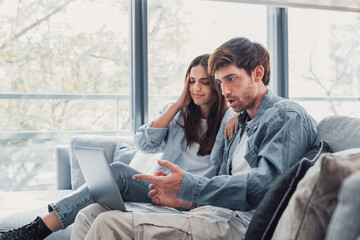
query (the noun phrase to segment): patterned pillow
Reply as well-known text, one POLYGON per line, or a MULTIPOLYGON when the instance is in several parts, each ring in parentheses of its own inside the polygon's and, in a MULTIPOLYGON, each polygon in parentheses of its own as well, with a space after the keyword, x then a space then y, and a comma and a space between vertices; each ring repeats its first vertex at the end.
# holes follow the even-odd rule
POLYGON ((341 183, 348 176, 355 172, 360 170, 360 148, 357 148, 331 154, 323 154, 313 167, 309 169, 304 177, 299 183, 295 192, 290 200, 288 205, 280 219, 273 235, 273 239, 286 239, 290 240, 295 239, 310 239, 314 240, 319 239, 324 239, 327 228, 331 217, 337 203, 337 197, 341 183))
POLYGON ((259 239, 270 239, 282 214, 295 190, 298 183, 303 177, 308 169, 312 166, 322 153, 331 153, 332 151, 328 144, 322 141, 317 146, 305 154, 303 158, 296 164, 279 176, 270 188, 259 205, 247 229, 245 237, 246 240, 259 239))

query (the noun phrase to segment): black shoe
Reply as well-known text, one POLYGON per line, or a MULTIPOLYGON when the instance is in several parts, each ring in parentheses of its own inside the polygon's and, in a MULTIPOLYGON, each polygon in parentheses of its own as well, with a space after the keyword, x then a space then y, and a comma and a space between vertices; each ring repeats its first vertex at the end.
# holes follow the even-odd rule
POLYGON ((10 230, 4 231, 5 232, 0 232, 0 240, 40 240, 44 239, 52 233, 51 230, 49 230, 40 217, 37 217, 34 221, 28 224, 21 227, 10 230))

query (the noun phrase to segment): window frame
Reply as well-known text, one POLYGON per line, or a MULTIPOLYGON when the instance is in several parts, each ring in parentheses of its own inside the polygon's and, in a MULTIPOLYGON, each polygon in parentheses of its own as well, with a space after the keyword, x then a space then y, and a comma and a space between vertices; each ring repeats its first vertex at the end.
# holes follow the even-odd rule
MULTIPOLYGON (((0 99, 44 99, 48 100, 55 99, 66 99, 70 100, 79 99, 93 100, 97 99, 106 100, 113 99, 118 103, 119 100, 130 99, 131 111, 131 130, 119 130, 118 125, 116 131, 83 131, 66 133, 62 132, 4 132, 0 132, 0 137, 12 136, 13 138, 27 136, 31 137, 36 136, 54 136, 55 138, 67 135, 86 134, 106 134, 115 135, 119 133, 127 135, 135 133, 140 126, 148 122, 148 104, 149 100, 148 87, 148 56, 147 21, 147 0, 129 0, 130 12, 129 11, 130 23, 130 54, 129 58, 130 64, 130 82, 131 86, 130 95, 100 94, 7 94, 0 93, 0 99)), ((288 40, 288 12, 287 8, 267 5, 267 42, 272 61, 271 62, 271 82, 270 87, 277 95, 285 98, 289 98, 289 91, 288 87, 289 83, 288 40)), ((340 100, 336 98, 320 99, 296 98, 290 98, 297 101, 330 100, 340 100)), ((247 1, 235 1, 241 4, 247 1)), ((226 2, 228 0, 215 0, 220 1, 226 2)), ((354 100, 352 97, 345 100, 354 100)), ((119 116, 117 113, 117 124, 119 116)), ((255 2, 254 4, 260 4, 255 2)))

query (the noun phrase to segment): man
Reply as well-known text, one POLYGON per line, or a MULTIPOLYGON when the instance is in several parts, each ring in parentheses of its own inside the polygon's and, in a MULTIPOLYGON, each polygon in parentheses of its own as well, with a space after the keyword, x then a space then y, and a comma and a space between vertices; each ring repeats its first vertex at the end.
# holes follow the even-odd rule
POLYGON ((177 238, 212 239, 239 239, 242 235, 250 220, 254 211, 270 186, 279 175, 299 160, 315 143, 317 134, 315 121, 306 112, 302 107, 295 103, 275 96, 267 87, 270 80, 270 64, 268 51, 260 44, 255 43, 245 38, 234 38, 221 45, 211 56, 209 62, 209 71, 222 86, 222 92, 229 104, 235 111, 240 113, 238 117, 239 129, 234 138, 226 143, 220 175, 210 179, 189 174, 173 164, 166 161, 159 161, 159 164, 169 169, 172 174, 166 175, 161 171, 153 175, 136 175, 133 179, 140 179, 152 182, 149 195, 155 203, 176 207, 181 207, 191 210, 184 214, 169 214, 110 211, 99 205, 90 206, 79 214, 75 222, 73 233, 74 238, 96 239, 101 236, 107 239, 115 237, 123 239, 130 238, 147 239, 172 237, 177 238))

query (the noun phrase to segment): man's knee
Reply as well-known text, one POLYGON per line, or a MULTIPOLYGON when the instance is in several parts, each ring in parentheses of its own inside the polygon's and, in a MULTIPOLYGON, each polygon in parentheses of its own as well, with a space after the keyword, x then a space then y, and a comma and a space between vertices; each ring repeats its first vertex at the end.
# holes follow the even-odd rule
POLYGON ((111 218, 109 217, 110 213, 105 212, 100 214, 96 217, 96 218, 92 226, 92 228, 97 229, 109 229, 112 224, 111 220, 110 220, 111 218))
POLYGON ((83 209, 78 213, 76 218, 76 222, 80 223, 80 222, 84 223, 89 221, 89 219, 94 219, 100 214, 106 211, 107 211, 111 210, 109 208, 98 203, 95 203, 88 206, 83 209))
POLYGON ((113 238, 118 239, 122 239, 133 238, 133 230, 134 232, 132 213, 128 212, 112 211, 108 211, 110 212, 105 212, 98 215, 91 227, 91 234, 94 236, 109 236, 106 238, 111 239, 113 238))

